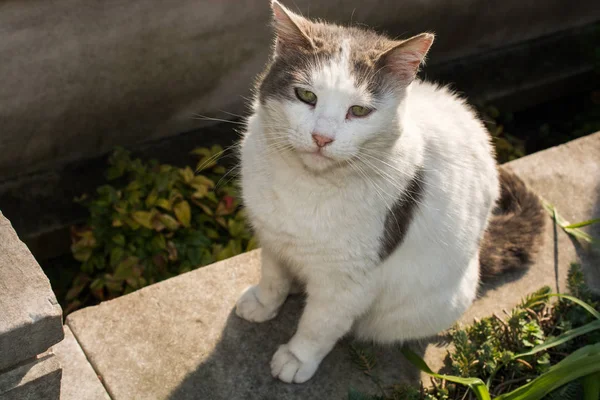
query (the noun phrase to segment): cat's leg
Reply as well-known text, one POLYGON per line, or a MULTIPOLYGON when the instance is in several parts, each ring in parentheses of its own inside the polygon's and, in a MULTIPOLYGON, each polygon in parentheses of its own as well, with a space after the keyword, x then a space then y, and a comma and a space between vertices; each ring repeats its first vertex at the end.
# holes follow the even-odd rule
POLYGON ((266 321, 275 317, 279 309, 286 299, 289 293, 292 282, 292 278, 286 268, 280 264, 270 252, 263 248, 261 256, 262 260, 261 273, 261 278, 259 283, 246 289, 237 302, 236 307, 236 314, 240 317, 252 322, 261 322, 266 321))
POLYGON ((330 286, 325 288, 321 282, 318 288, 311 287, 311 282, 307 283, 307 302, 296 333, 288 343, 280 346, 274 355, 271 362, 271 369, 272 375, 287 383, 301 383, 310 379, 314 374, 323 358, 328 354, 340 338, 344 336, 351 328, 355 319, 365 311, 371 304, 374 293, 369 282, 365 282, 366 278, 362 277, 362 283, 350 279, 346 282, 340 282, 339 276, 335 281, 330 281, 330 286))

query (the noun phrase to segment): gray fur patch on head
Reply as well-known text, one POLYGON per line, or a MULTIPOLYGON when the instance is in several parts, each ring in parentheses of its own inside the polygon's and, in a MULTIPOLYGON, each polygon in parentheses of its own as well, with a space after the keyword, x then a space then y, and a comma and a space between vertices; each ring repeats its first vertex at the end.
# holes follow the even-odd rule
POLYGON ((356 27, 346 27, 320 22, 314 22, 303 19, 296 19, 297 26, 310 40, 311 45, 294 45, 294 41, 290 42, 287 47, 281 46, 283 50, 275 53, 271 61, 259 79, 257 87, 259 95, 259 99, 262 104, 268 99, 294 99, 293 86, 300 84, 310 84, 309 72, 312 67, 324 64, 341 53, 345 42, 349 46, 351 71, 358 85, 365 85, 374 98, 379 98, 384 91, 395 85, 394 79, 386 79, 386 72, 384 67, 378 63, 379 57, 385 52, 398 43, 370 30, 356 27))
POLYGON ((384 231, 381 240, 379 252, 379 256, 382 261, 386 259, 393 251, 401 245, 404 239, 422 198, 425 186, 423 169, 418 169, 406 188, 394 204, 386 216, 384 227, 384 231))

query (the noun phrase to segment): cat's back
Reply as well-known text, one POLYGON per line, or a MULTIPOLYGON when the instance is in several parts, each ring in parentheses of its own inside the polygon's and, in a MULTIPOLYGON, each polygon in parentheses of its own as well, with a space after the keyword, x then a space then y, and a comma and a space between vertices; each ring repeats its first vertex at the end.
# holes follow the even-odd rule
POLYGON ((408 95, 407 110, 406 114, 410 119, 412 128, 418 130, 420 135, 425 138, 428 162, 436 165, 440 168, 457 168, 460 175, 470 172, 478 177, 482 171, 494 183, 496 176, 496 162, 490 135, 474 109, 463 99, 447 87, 424 81, 414 81, 408 95))
POLYGON ((474 109, 462 98, 447 86, 425 81, 414 81, 408 94, 407 113, 413 122, 422 130, 434 131, 434 133, 444 133, 448 138, 459 139, 475 139, 489 142, 489 135, 474 109))

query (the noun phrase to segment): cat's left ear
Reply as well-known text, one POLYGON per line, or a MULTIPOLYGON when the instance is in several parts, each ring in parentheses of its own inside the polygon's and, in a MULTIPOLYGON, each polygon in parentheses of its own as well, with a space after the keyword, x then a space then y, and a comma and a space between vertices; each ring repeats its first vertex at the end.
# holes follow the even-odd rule
POLYGON ((271 5, 273 16, 273 23, 276 35, 276 53, 279 54, 289 51, 293 51, 299 48, 308 49, 306 50, 314 49, 314 45, 309 36, 305 33, 305 29, 310 25, 310 22, 304 18, 291 12, 276 0, 272 0, 271 5))
POLYGON ((434 40, 434 34, 430 33, 423 33, 403 41, 397 44, 382 54, 379 58, 380 66, 388 70, 397 77, 405 84, 409 84, 415 77, 418 71, 419 66, 424 62, 425 57, 431 46, 434 40))

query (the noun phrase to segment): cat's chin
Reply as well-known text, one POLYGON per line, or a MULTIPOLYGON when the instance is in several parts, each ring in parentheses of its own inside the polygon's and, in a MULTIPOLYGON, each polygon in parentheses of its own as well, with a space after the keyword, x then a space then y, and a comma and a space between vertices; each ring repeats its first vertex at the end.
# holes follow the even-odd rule
POLYGON ((323 172, 335 166, 338 162, 332 158, 319 152, 298 152, 299 157, 306 168, 314 172, 323 172))

